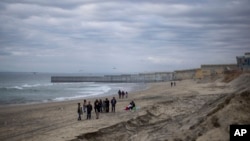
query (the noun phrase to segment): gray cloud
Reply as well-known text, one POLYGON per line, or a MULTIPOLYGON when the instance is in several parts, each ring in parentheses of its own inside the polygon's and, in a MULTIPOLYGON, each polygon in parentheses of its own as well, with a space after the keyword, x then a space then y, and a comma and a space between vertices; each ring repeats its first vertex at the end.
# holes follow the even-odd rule
POLYGON ((143 72, 148 71, 172 71, 176 69, 181 69, 199 67, 200 64, 213 63, 235 63, 235 56, 240 55, 250 50, 249 44, 250 14, 249 1, 245 0, 224 0, 220 1, 214 0, 195 1, 173 0, 163 0, 151 1, 147 0, 131 1, 120 1, 110 0, 106 1, 92 0, 86 1, 74 0, 52 1, 45 0, 41 1, 29 0, 18 1, 16 0, 1 0, 0 5, 0 68, 16 71, 76 72, 81 69, 87 72, 143 72), (115 66, 118 70, 111 70, 115 66))

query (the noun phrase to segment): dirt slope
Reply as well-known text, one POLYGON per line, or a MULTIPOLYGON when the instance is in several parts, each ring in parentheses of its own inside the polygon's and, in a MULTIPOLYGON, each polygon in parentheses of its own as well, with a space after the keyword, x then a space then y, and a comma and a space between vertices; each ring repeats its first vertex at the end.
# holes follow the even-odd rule
POLYGON ((250 93, 249 89, 250 83, 250 74, 243 74, 228 84, 224 84, 225 86, 216 87, 216 84, 206 84, 208 85, 201 84, 196 87, 198 88, 192 88, 187 94, 181 95, 169 95, 167 98, 160 101, 149 107, 143 107, 140 114, 131 119, 119 123, 99 130, 91 133, 86 133, 79 136, 72 141, 94 141, 98 140, 121 141, 153 141, 157 140, 162 141, 188 141, 192 140, 203 141, 225 141, 229 140, 229 125, 234 124, 250 124, 250 93), (213 86, 213 90, 215 94, 205 93, 205 88, 211 90, 211 86, 213 86), (232 89, 232 93, 222 93, 223 89, 232 89), (217 94, 216 89, 220 89, 217 94))

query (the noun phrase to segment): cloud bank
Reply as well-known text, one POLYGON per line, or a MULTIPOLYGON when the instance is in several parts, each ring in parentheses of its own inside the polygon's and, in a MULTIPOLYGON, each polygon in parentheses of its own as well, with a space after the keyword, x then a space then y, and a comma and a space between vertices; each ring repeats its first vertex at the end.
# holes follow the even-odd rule
POLYGON ((240 55, 250 51, 250 35, 249 31, 250 27, 250 2, 247 0, 205 0, 199 1, 192 0, 188 1, 184 0, 157 0, 153 1, 145 0, 129 0, 125 1, 109 0, 104 1, 100 0, 69 0, 53 1, 45 0, 41 1, 33 0, 2 0, 0 3, 0 71, 26 71, 49 72, 77 72, 96 73, 100 72, 109 73, 127 73, 161 71, 172 71, 178 69, 186 69, 199 67, 202 64, 235 63, 235 56, 240 55))

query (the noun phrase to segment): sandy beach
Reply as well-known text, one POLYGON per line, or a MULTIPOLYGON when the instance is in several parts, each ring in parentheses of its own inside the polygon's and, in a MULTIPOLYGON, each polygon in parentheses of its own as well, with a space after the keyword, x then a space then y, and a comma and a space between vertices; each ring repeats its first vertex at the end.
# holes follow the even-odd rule
MULTIPOLYGON (((64 141, 69 140, 76 141, 80 140, 84 141, 99 140, 142 141, 153 140, 166 141, 186 141, 191 140, 204 141, 229 140, 229 124, 250 124, 250 74, 243 74, 229 83, 224 82, 220 79, 209 82, 204 82, 193 80, 187 80, 177 81, 176 87, 171 87, 169 82, 153 83, 149 84, 149 89, 129 94, 129 99, 118 99, 117 95, 113 95, 117 98, 116 113, 100 113, 100 119, 95 119, 95 113, 92 112, 92 120, 85 120, 86 116, 84 113, 82 121, 77 121, 77 102, 83 103, 83 100, 28 105, 14 106, 0 106, 0 141, 45 141, 64 141), (137 107, 140 107, 135 111, 125 111, 124 108, 128 105, 131 100, 134 100, 137 107)), ((88 99, 93 105, 95 99, 88 99)), ((111 99, 112 95, 107 98, 111 99)))

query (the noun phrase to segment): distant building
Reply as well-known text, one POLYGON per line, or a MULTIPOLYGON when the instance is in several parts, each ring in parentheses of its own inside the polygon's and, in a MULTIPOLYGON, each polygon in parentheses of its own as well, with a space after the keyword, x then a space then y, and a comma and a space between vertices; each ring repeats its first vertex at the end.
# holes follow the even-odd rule
POLYGON ((236 57, 237 63, 238 68, 243 71, 249 71, 250 69, 250 52, 247 53, 246 52, 244 56, 238 56, 236 57))

